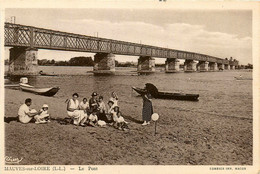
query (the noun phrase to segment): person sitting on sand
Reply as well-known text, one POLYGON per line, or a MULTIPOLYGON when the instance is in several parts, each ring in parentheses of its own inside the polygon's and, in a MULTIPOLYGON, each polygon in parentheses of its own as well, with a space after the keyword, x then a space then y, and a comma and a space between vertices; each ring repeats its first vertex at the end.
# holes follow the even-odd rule
POLYGON ((83 98, 83 101, 81 101, 79 106, 80 110, 84 110, 85 113, 88 113, 89 109, 89 104, 87 100, 87 98, 83 98))
POLYGON ((98 111, 97 115, 99 120, 102 120, 106 122, 109 122, 109 120, 108 120, 106 115, 107 111, 107 107, 103 100, 103 96, 99 96, 99 98, 98 105, 99 103, 98 111))
POLYGON ((28 97, 25 101, 25 103, 21 105, 18 111, 18 118, 21 123, 28 123, 34 118, 36 121, 39 120, 39 114, 41 114, 41 111, 38 112, 35 110, 30 109, 31 103, 32 105, 32 100, 29 98, 28 97))
POLYGON ((113 115, 114 127, 120 130, 126 130, 130 129, 128 128, 127 123, 122 116, 121 111, 120 113, 119 108, 120 107, 116 106, 115 105, 113 115))
POLYGON ((116 93, 114 92, 112 92, 111 97, 109 100, 109 101, 113 101, 114 102, 114 106, 118 106, 118 97, 116 93))
POLYGON ((50 117, 48 113, 48 105, 46 104, 45 103, 42 107, 41 111, 40 109, 41 114, 39 115, 39 119, 37 119, 35 123, 40 124, 38 123, 43 123, 50 122, 50 117))
POLYGON ((107 118, 109 121, 110 123, 112 121, 113 123, 113 119, 112 116, 113 118, 114 108, 114 102, 110 100, 108 102, 108 108, 106 114, 107 118))
POLYGON ((79 101, 76 99, 80 96, 76 93, 75 92, 72 96, 74 97, 68 101, 67 106, 67 112, 68 116, 72 118, 73 120, 73 124, 75 125, 79 125, 84 126, 84 124, 87 119, 87 114, 82 110, 80 110, 79 105, 79 101))
POLYGON ((95 109, 89 116, 88 119, 88 124, 92 126, 96 126, 98 121, 97 112, 95 109))
POLYGON ((90 98, 89 103, 90 114, 91 113, 94 111, 98 111, 97 110, 99 106, 97 98, 98 94, 95 92, 92 93, 92 98, 90 98))

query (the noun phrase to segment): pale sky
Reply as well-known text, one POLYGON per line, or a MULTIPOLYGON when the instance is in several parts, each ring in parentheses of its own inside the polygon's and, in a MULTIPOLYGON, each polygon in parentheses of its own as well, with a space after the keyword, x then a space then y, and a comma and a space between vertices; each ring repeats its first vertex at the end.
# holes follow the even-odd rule
MULTIPOLYGON (((11 16, 16 16, 16 23, 26 25, 86 35, 95 36, 98 31, 98 36, 106 38, 145 44, 206 54, 217 57, 223 58, 228 57, 232 57, 240 61, 240 64, 252 63, 252 13, 248 10, 217 10, 191 10, 149 9, 6 9, 5 18, 9 23, 11 16)), ((68 60, 72 57, 77 56, 93 56, 93 53, 87 53, 46 50, 39 50, 38 59, 68 60)), ((116 60, 121 61, 137 61, 137 57, 116 55, 116 60)), ((156 63, 163 63, 166 59, 156 59, 156 63)), ((9 52, 6 47, 5 59, 9 57, 9 52)))

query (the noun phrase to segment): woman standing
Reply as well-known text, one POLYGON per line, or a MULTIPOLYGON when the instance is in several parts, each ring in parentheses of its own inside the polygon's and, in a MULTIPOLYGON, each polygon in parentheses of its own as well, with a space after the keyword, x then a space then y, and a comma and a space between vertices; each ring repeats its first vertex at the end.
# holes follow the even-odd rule
POLYGON ((142 95, 143 101, 143 105, 142 116, 144 123, 142 125, 144 126, 150 124, 151 116, 153 113, 153 108, 151 99, 152 97, 150 93, 148 91, 146 94, 142 95))

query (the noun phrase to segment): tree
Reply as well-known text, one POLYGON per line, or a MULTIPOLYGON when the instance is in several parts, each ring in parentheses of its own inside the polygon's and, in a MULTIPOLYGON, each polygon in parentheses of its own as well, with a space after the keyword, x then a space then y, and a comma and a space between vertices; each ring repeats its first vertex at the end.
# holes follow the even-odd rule
POLYGON ((73 57, 75 58, 71 58, 69 61, 69 65, 72 66, 93 66, 94 64, 94 63, 91 57, 73 57))

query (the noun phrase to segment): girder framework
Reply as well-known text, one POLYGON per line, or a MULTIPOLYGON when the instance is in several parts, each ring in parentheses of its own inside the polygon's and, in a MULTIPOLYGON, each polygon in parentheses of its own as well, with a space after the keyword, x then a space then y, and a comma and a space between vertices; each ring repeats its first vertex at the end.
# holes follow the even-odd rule
POLYGON ((207 55, 196 53, 178 50, 159 47, 116 40, 95 37, 76 34, 46 29, 29 26, 22 25, 9 23, 5 23, 5 46, 17 47, 28 47, 40 49, 64 50, 67 51, 93 52, 96 53, 110 53, 123 55, 140 56, 148 56, 162 58, 167 58, 188 59, 192 60, 213 62, 227 64, 233 64, 228 60, 227 60, 207 55))

